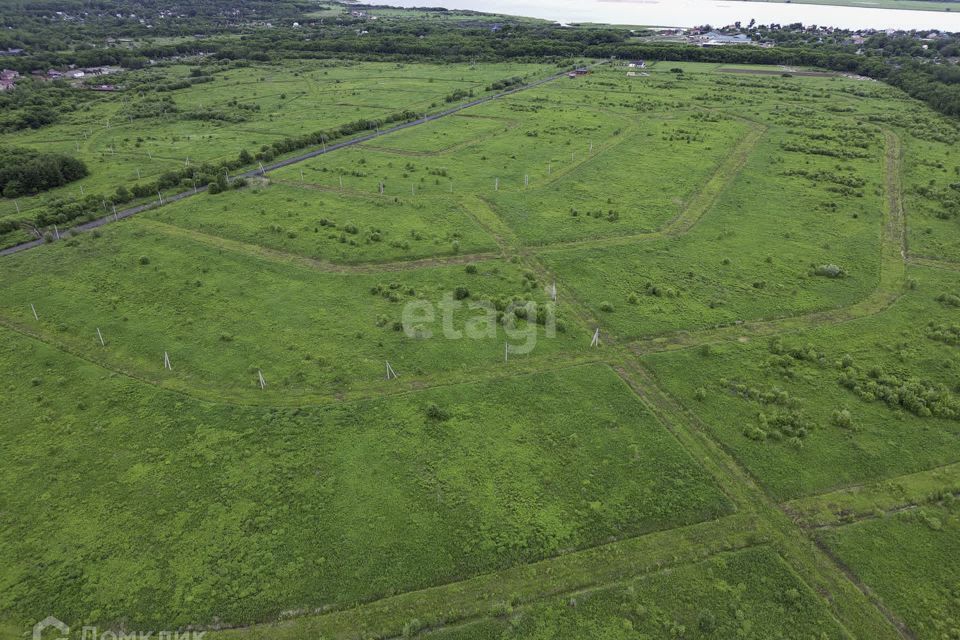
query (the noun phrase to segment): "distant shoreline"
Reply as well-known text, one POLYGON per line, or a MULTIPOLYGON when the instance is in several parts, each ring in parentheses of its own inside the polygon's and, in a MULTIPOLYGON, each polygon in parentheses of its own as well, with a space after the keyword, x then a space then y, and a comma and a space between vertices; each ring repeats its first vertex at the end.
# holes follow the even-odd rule
POLYGON ((705 24, 726 25, 738 22, 745 24, 753 20, 758 24, 788 24, 799 23, 853 30, 902 30, 960 32, 960 1, 928 0, 634 0, 367 0, 399 7, 437 6, 450 10, 471 10, 485 13, 528 17, 566 24, 667 25, 678 27, 691 27, 705 24))
POLYGON ((952 0, 813 0, 742 0, 745 2, 775 4, 804 4, 826 6, 837 6, 859 8, 906 10, 953 13, 960 13, 960 1, 952 0))

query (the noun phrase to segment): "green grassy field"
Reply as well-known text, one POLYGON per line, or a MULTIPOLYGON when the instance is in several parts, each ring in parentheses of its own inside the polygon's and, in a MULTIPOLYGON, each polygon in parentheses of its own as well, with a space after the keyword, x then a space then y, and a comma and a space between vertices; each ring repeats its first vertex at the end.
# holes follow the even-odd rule
POLYGON ((785 628, 793 638, 845 638, 850 637, 823 608, 814 594, 805 587, 775 553, 763 547, 719 556, 708 561, 644 577, 613 588, 586 592, 510 612, 503 619, 486 621, 425 636, 429 638, 467 640, 493 638, 509 639, 544 638, 604 638, 615 639, 675 637, 684 638, 765 638, 780 637, 785 628))
POLYGON ((159 390, 4 329, 2 362, 25 366, 6 370, 5 409, 14 429, 7 431, 4 450, 17 464, 4 466, 4 512, 17 512, 0 537, 0 553, 5 559, 1 608, 23 620, 38 619, 51 607, 74 620, 162 629, 225 620, 256 623, 293 607, 336 607, 472 575, 606 541, 718 517, 731 509, 727 499, 609 369, 595 365, 474 385, 462 385, 323 408, 277 410, 204 403, 159 390), (31 568, 38 562, 49 567, 41 579, 31 568), (70 472, 49 475, 51 463, 70 472))
MULTIPOLYGON (((243 188, 188 199, 0 260, 0 366, 4 379, 0 482, 0 638, 19 637, 46 614, 116 632, 198 628, 225 640, 391 638, 943 638, 956 625, 955 580, 951 581, 960 427, 960 266, 952 149, 960 128, 886 85, 849 78, 731 74, 712 64, 666 62, 637 77, 611 62, 576 80, 566 78, 265 174, 243 188)), ((104 160, 83 185, 131 170, 130 158, 149 152, 162 167, 229 156, 296 131, 444 101, 453 90, 550 70, 542 66, 374 64, 322 61, 224 70, 213 82, 169 93, 186 109, 228 105, 245 91, 261 110, 242 123, 161 121, 97 128, 90 142, 104 160)), ((69 146, 94 107, 16 144, 69 146)), ((187 66, 142 72, 148 78, 190 73, 187 66)), ((104 98, 100 111, 125 108, 104 98)))
MULTIPOLYGON (((165 171, 235 158, 241 150, 256 151, 266 144, 306 132, 332 128, 361 119, 377 119, 406 110, 426 112, 445 104, 445 97, 459 90, 484 94, 489 83, 511 77, 547 75, 548 66, 531 64, 483 65, 410 65, 399 63, 363 63, 332 60, 253 65, 233 68, 229 64, 202 66, 214 81, 139 98, 134 91, 91 95, 82 108, 65 115, 53 126, 4 136, 4 144, 71 154, 86 162, 91 173, 87 178, 36 196, 17 200, 21 214, 12 201, 0 198, 0 217, 25 216, 40 209, 56 198, 73 199, 93 192, 107 198, 119 187, 151 182, 165 171), (180 113, 130 118, 134 105, 155 104, 164 98, 172 99, 180 113), (182 114, 220 112, 239 121, 190 119, 182 114)), ((107 78, 112 83, 149 86, 189 79, 191 66, 167 65, 107 78)), ((16 238, 2 238, 3 245, 12 243, 16 238)))
POLYGON ((231 192, 225 195, 213 207, 207 198, 190 199, 151 214, 151 218, 181 228, 321 260, 343 263, 381 262, 440 256, 454 256, 497 251, 498 247, 493 237, 480 226, 454 198, 440 197, 426 203, 411 199, 380 198, 372 194, 319 190, 309 186, 277 182, 268 186, 255 188, 252 192, 231 192))
POLYGON ((960 550, 960 520, 955 498, 941 505, 924 506, 915 510, 881 516, 837 529, 826 530, 819 536, 862 581, 880 596, 920 639, 936 639, 956 635, 960 603, 954 559, 960 550))
POLYGON ((957 441, 960 423, 948 413, 933 416, 908 401, 887 401, 867 397, 867 381, 893 375, 902 383, 880 380, 878 386, 892 386, 910 381, 934 387, 943 385, 943 402, 955 404, 959 400, 954 388, 960 357, 956 348, 931 338, 933 327, 953 322, 957 313, 934 299, 955 282, 955 273, 917 268, 908 273, 917 284, 886 311, 834 327, 811 329, 783 336, 647 356, 646 360, 661 382, 708 423, 718 439, 779 499, 789 499, 845 485, 890 478, 955 461, 960 457, 957 441), (839 383, 845 373, 865 386, 862 394, 839 383), (834 413, 848 411, 850 424, 837 422, 834 413), (755 429, 765 430, 763 438, 755 429))
POLYGON ((470 308, 469 303, 507 305, 514 297, 545 307, 548 298, 533 274, 507 261, 494 260, 478 263, 474 274, 461 265, 442 265, 419 269, 375 273, 329 272, 315 266, 232 251, 137 221, 106 228, 101 237, 86 235, 44 251, 19 254, 7 262, 0 312, 14 326, 109 366, 183 391, 246 396, 257 387, 259 369, 271 384, 258 401, 286 403, 363 388, 381 388, 385 360, 399 373, 412 378, 469 375, 473 369, 494 367, 504 359, 505 344, 509 343, 519 366, 526 359, 548 360, 552 355, 584 352, 590 340, 587 329, 558 310, 560 325, 554 337, 546 336, 547 327, 518 319, 512 328, 496 321, 477 328, 477 338, 470 338, 468 322, 487 320, 487 311, 470 308), (411 327, 423 327, 424 337, 411 337, 403 326, 404 310, 411 301, 432 305, 432 320, 416 321, 411 327), (450 329, 463 335, 463 339, 445 339, 441 306, 449 294, 451 312, 450 329), (469 295, 461 301, 452 297, 459 286, 469 295), (174 364, 171 372, 163 368, 164 351, 174 364), (106 347, 97 342, 97 327, 108 342, 106 347), (35 322, 30 304, 43 316, 35 322))

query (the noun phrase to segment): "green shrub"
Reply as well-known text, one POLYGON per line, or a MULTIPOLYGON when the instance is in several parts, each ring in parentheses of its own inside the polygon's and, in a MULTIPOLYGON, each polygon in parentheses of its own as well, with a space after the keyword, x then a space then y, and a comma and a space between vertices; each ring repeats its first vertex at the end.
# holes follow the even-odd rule
POLYGON ((960 294, 954 293, 945 293, 940 295, 935 300, 947 306, 960 307, 960 294))
POLYGON ((429 403, 426 408, 426 414, 429 419, 440 421, 445 421, 449 419, 449 413, 434 403, 429 403))
POLYGON ((853 429, 853 423, 852 416, 849 410, 845 409, 841 409, 839 410, 834 410, 831 418, 833 425, 846 429, 853 429))
POLYGON ((818 265, 814 270, 814 275, 829 278, 842 278, 847 275, 845 270, 839 266, 834 264, 818 265))

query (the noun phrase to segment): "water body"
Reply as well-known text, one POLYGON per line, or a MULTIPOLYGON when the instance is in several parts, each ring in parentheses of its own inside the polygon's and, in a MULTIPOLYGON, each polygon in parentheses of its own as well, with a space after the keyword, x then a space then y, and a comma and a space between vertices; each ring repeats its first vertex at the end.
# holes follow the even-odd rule
POLYGON ((688 27, 702 25, 724 26, 739 21, 747 25, 752 18, 761 24, 787 24, 798 23, 852 29, 935 29, 960 33, 960 3, 955 12, 942 12, 778 3, 717 0, 380 0, 385 4, 398 7, 441 7, 451 9, 467 9, 486 12, 545 19, 563 23, 586 22, 616 24, 688 27))

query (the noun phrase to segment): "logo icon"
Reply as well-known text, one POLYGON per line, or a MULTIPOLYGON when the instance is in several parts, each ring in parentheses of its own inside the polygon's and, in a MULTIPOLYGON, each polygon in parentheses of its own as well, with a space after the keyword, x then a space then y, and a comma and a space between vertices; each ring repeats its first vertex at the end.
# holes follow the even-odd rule
POLYGON ((32 640, 43 640, 43 634, 46 629, 52 628, 59 632, 60 636, 55 640, 68 640, 69 630, 69 626, 51 615, 45 619, 39 622, 33 627, 32 640))

